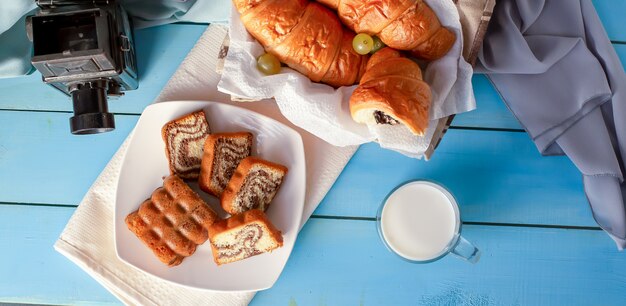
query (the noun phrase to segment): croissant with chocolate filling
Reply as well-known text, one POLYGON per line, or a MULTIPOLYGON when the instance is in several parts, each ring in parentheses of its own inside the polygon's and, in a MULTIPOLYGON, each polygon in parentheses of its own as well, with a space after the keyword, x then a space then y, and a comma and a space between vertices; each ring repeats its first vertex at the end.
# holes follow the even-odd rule
POLYGON ((440 58, 448 52, 456 40, 455 34, 440 25, 440 21, 431 8, 422 0, 317 0, 320 2, 337 11, 342 22, 351 29, 358 33, 366 33, 370 35, 376 35, 388 46, 396 49, 409 51, 415 56, 429 60, 434 60, 440 58))
POLYGON ((268 53, 275 55, 281 62, 305 75, 315 82, 322 82, 336 87, 355 84, 364 69, 368 57, 357 54, 352 47, 352 41, 355 35, 343 27, 336 14, 320 4, 306 0, 233 0, 234 5, 241 15, 241 19, 248 32, 260 42, 268 53))
POLYGON ((416 63, 401 55, 399 51, 387 47, 375 53, 370 59, 366 67, 366 71, 361 79, 360 84, 353 93, 350 99, 350 109, 353 119, 359 123, 372 124, 396 124, 401 123, 407 126, 414 135, 423 136, 428 124, 428 117, 431 100, 430 88, 422 79, 421 69, 416 63))

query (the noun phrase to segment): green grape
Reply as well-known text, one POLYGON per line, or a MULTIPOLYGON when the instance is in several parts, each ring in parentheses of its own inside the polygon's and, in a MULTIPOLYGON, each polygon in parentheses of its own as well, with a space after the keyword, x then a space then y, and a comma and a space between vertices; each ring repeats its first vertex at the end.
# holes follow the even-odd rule
POLYGON ((271 75, 279 73, 281 69, 281 63, 274 55, 267 53, 262 54, 257 60, 257 67, 259 71, 267 75, 271 75))
POLYGON ((373 39, 373 45, 372 50, 368 53, 373 54, 386 46, 379 37, 375 36, 371 38, 373 39))
POLYGON ((359 33, 361 34, 358 34, 354 37, 352 45, 353 45, 353 49, 359 54, 364 55, 370 52, 372 49, 374 42, 371 36, 367 34, 363 33, 359 33))

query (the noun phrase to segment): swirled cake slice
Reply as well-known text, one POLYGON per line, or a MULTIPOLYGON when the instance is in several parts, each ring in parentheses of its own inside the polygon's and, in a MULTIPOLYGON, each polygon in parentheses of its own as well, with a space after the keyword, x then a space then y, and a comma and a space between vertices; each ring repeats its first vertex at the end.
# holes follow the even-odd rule
POLYGON ((251 133, 245 132, 237 133, 221 133, 209 135, 206 140, 204 147, 204 154, 201 165, 199 180, 199 185, 202 190, 215 196, 220 197, 240 162, 251 154, 252 141, 253 137, 251 133))
POLYGON ((170 176, 164 179, 163 187, 156 189, 150 197, 141 204, 138 210, 128 215, 125 220, 128 227, 143 243, 151 249, 158 259, 169 266, 175 266, 181 263, 184 258, 193 254, 197 246, 205 242, 208 238, 208 229, 218 218, 215 212, 191 189, 178 176, 170 176))
POLYGON ((281 165, 277 164, 255 157, 248 157, 242 160, 224 191, 221 198, 221 205, 224 210, 231 214, 237 214, 252 209, 258 209, 265 211, 276 194, 287 172, 287 168, 281 165))
POLYGON ((241 260, 256 255, 263 253, 270 252, 283 245, 283 238, 281 232, 269 221, 264 212, 257 210, 250 210, 241 214, 235 215, 227 219, 216 222, 209 228, 209 237, 215 262, 219 265, 241 260))
POLYGON ((210 133, 210 129, 204 111, 200 110, 169 122, 162 127, 162 137, 165 143, 166 156, 168 157, 169 163, 170 173, 177 175, 183 179, 197 179, 199 174, 204 144, 207 137, 210 133))

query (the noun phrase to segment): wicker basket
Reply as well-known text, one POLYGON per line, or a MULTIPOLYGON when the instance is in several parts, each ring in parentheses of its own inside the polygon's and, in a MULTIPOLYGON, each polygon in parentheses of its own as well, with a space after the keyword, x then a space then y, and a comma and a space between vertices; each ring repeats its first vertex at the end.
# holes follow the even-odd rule
MULTIPOLYGON (((484 38, 496 1, 497 0, 454 0, 458 9, 463 32, 464 43, 463 56, 474 67, 476 59, 484 38)), ((439 119, 438 123, 429 147, 425 153, 425 157, 428 161, 432 155, 450 126, 455 115, 439 119)))
MULTIPOLYGON (((463 56, 470 64, 474 65, 491 17, 496 0, 453 0, 459 12, 462 29, 464 42, 463 56)), ((439 119, 432 139, 427 150, 424 154, 426 160, 430 159, 432 155, 448 129, 455 115, 451 116, 439 119)), ((221 74, 223 66, 224 60, 228 51, 229 41, 229 36, 226 34, 219 56, 218 54, 217 72, 221 74)), ((251 100, 239 97, 231 96, 231 100, 236 101, 250 102, 251 100)))

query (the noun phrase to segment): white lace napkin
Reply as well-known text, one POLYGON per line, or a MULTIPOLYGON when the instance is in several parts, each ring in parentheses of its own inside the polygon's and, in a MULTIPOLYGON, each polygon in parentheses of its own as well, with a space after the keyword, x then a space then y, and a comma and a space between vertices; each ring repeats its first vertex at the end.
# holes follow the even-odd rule
MULTIPOLYGON (((122 160, 128 145, 127 139, 91 187, 82 201, 54 246, 56 250, 71 260, 89 274, 124 303, 130 305, 246 305, 252 298, 255 293, 220 293, 188 288, 173 284, 151 276, 120 261, 115 254, 113 228, 115 193, 122 160)), ((186 58, 158 97, 156 101, 179 100, 209 100, 231 103, 228 96, 217 92, 216 87, 220 77, 215 71, 218 52, 227 32, 225 27, 211 24, 186 58)), ((307 187, 303 220, 307 219, 323 198, 355 151, 356 147, 335 147, 296 127, 301 134, 305 148, 307 172, 307 187)), ((270 101, 237 104, 274 118, 293 127, 280 113, 275 104, 270 101)))
POLYGON ((348 101, 356 85, 335 89, 330 86, 311 82, 306 76, 285 67, 279 75, 265 76, 256 69, 256 58, 264 52, 263 48, 246 30, 236 9, 232 8, 229 26, 230 46, 225 61, 221 80, 218 86, 219 90, 234 96, 259 100, 274 97, 283 115, 292 122, 315 135, 336 146, 356 145, 377 140, 382 147, 392 149, 408 156, 419 157, 425 152, 431 142, 438 119, 476 109, 471 80, 473 69, 462 56, 463 40, 459 13, 453 1, 425 0, 438 16, 442 24, 456 34, 457 39, 451 50, 442 58, 429 64, 424 71, 424 79, 431 87, 433 101, 430 113, 430 125, 424 137, 414 136, 404 125, 394 126, 380 125, 364 126, 353 121, 349 112, 348 101))

